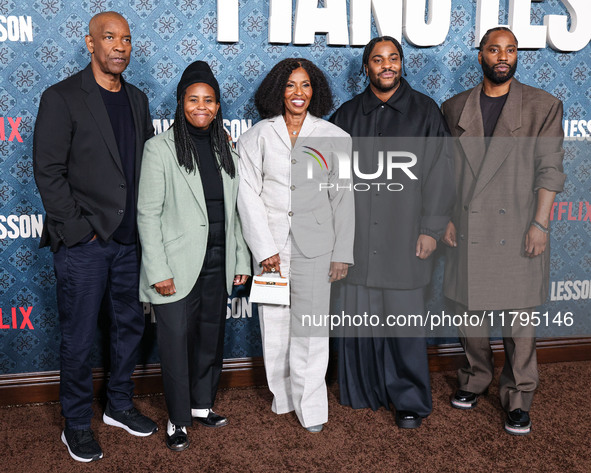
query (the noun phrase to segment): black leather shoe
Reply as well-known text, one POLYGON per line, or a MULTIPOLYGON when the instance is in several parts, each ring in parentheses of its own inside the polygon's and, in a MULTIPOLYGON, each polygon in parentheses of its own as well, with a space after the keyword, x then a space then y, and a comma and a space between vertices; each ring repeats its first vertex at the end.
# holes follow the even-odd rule
POLYGON ((461 390, 457 390, 454 395, 451 399, 451 405, 455 408, 459 409, 468 410, 473 408, 477 406, 479 394, 467 391, 461 390))
POLYGON ((529 413, 520 409, 516 409, 508 413, 507 416, 504 427, 506 432, 513 435, 528 435, 531 431, 531 421, 529 415, 529 413))
POLYGON ((412 429, 420 427, 422 423, 422 418, 416 413, 409 411, 397 411, 395 417, 396 425, 400 428, 412 429))
POLYGON ((166 446, 170 449, 174 451, 182 451, 186 449, 190 444, 186 431, 186 427, 182 426, 177 426, 168 421, 167 431, 166 436, 166 446))
POLYGON ((207 417, 194 417, 195 420, 201 424, 207 427, 211 427, 216 428, 225 426, 228 424, 228 420, 226 417, 219 415, 215 413, 210 409, 207 417))

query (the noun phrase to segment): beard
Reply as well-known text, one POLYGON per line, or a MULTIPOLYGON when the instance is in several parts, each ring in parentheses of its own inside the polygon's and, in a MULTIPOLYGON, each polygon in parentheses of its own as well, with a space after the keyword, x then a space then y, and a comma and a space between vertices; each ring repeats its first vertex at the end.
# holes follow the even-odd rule
POLYGON ((401 77, 397 72, 391 82, 386 82, 382 81, 379 75, 375 76, 374 77, 370 76, 370 82, 375 88, 381 92, 388 92, 393 90, 397 88, 400 83, 401 77))
POLYGON ((517 67, 517 61, 511 66, 507 63, 501 63, 509 66, 509 70, 505 73, 500 73, 495 70, 495 68, 498 64, 492 67, 483 59, 481 64, 484 76, 488 79, 495 84, 502 84, 506 82, 511 79, 514 75, 516 71, 517 67))

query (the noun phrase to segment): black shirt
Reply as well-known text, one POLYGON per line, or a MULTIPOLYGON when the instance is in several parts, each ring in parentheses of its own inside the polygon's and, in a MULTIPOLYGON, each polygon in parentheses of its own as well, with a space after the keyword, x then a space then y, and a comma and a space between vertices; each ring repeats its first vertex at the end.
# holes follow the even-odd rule
POLYGON ((480 104, 484 130, 484 136, 488 138, 492 136, 500 115, 508 96, 508 93, 499 97, 492 97, 488 96, 481 90, 480 99, 480 104))
POLYGON ((211 135, 210 131, 211 127, 207 130, 200 130, 187 123, 187 127, 194 144, 199 157, 198 164, 199 171, 203 187, 209 223, 225 222, 223 186, 221 176, 221 171, 212 149, 211 135))
POLYGON ((102 98, 108 113, 118 149, 125 178, 126 200, 125 210, 122 221, 113 234, 113 240, 123 244, 131 244, 137 241, 136 220, 135 189, 135 129, 132 111, 123 83, 119 92, 111 92, 99 86, 102 98))

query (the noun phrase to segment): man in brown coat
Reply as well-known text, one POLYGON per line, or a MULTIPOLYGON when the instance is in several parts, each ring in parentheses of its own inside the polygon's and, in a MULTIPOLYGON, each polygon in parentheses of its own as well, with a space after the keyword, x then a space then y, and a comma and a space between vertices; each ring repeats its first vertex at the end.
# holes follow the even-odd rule
MULTIPOLYGON (((544 91, 521 84, 513 76, 517 66, 517 39, 507 27, 489 29, 482 39, 478 58, 483 70, 483 82, 443 103, 442 110, 453 136, 457 137, 455 162, 457 191, 457 199, 453 217, 442 240, 448 245, 444 283, 444 295, 457 303, 456 313, 477 313, 490 322, 489 310, 504 311, 503 336, 506 360, 499 382, 501 402, 507 414, 505 429, 510 434, 525 435, 531 431, 529 411, 538 381, 534 327, 518 318, 512 327, 509 311, 531 314, 535 307, 544 303, 548 293, 549 257, 549 216, 556 193, 563 190, 562 103, 544 91)), ((488 337, 489 329, 484 323, 485 328, 464 326, 460 330, 460 339, 465 351, 465 364, 458 372, 459 387, 451 401, 453 407, 469 410, 476 406, 479 395, 485 392, 493 377, 493 358, 488 337)), ((497 326, 503 322, 498 315, 492 322, 497 326)))

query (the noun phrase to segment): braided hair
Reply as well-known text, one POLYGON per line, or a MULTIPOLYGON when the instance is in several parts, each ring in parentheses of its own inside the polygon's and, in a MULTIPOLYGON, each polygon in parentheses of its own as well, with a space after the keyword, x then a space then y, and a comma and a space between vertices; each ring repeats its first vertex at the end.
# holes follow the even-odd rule
POLYGON ((360 74, 365 74, 365 68, 369 63, 371 53, 378 42, 389 41, 395 46, 398 51, 402 65, 403 70, 403 74, 406 76, 404 57, 402 46, 398 40, 390 36, 385 35, 371 39, 369 43, 365 46, 364 51, 362 57, 362 63, 361 67, 360 74))
MULTIPOLYGON (((179 165, 185 168, 188 173, 195 173, 200 164, 199 156, 188 130, 184 107, 185 90, 182 94, 177 104, 173 128, 176 152, 179 165)), ((229 137, 223 127, 221 104, 218 112, 210 125, 210 130, 212 146, 212 150, 218 161, 218 172, 222 169, 233 179, 236 175, 236 171, 230 148, 229 137)), ((219 97, 216 98, 219 104, 219 97)))

